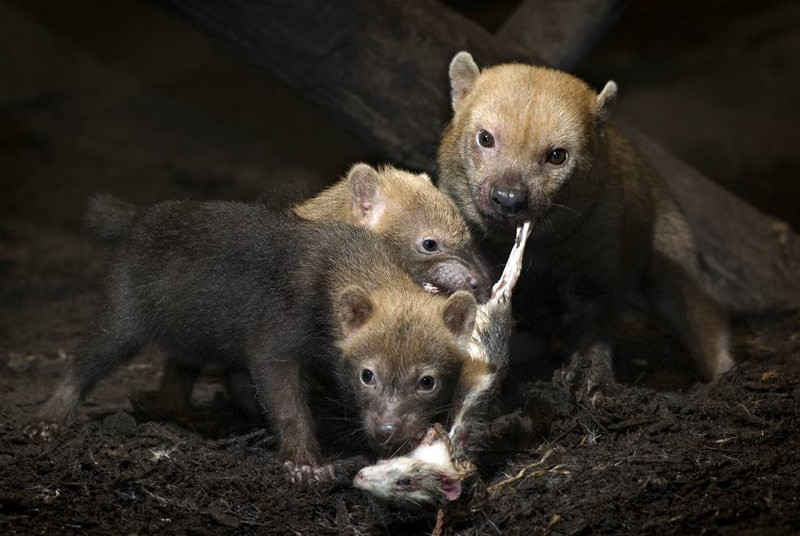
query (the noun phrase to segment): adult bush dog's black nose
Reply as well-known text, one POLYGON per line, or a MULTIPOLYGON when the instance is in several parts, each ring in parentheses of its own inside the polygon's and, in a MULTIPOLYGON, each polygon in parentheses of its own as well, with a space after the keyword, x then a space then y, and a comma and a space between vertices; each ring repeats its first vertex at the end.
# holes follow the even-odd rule
POLYGON ((490 192, 491 204, 494 211, 499 215, 508 217, 517 215, 525 209, 527 204, 527 199, 525 190, 508 187, 493 187, 490 192))

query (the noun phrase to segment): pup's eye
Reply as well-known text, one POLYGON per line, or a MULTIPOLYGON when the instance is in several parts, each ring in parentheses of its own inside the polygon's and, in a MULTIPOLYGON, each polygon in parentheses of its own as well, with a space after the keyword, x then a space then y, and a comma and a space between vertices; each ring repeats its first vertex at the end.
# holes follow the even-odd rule
POLYGON ((436 380, 433 376, 427 375, 420 378, 419 383, 419 387, 421 390, 428 391, 432 390, 436 384, 436 380))
POLYGON ((373 372, 369 369, 363 369, 361 372, 361 381, 366 385, 373 385, 375 382, 375 376, 373 372))
POLYGON ((491 148, 494 146, 495 142, 494 138, 492 134, 485 130, 480 130, 477 135, 477 143, 481 146, 485 148, 491 148))
POLYGON ((407 487, 411 485, 411 478, 407 477, 402 477, 404 478, 401 478, 396 481, 396 485, 400 487, 407 487))
POLYGON ((431 252, 436 252, 439 248, 438 242, 432 238, 424 238, 421 242, 422 248, 426 251, 431 252))
POLYGON ((552 150, 551 150, 547 157, 547 162, 551 164, 556 166, 561 165, 566 161, 568 153, 565 149, 561 148, 557 148, 552 150))

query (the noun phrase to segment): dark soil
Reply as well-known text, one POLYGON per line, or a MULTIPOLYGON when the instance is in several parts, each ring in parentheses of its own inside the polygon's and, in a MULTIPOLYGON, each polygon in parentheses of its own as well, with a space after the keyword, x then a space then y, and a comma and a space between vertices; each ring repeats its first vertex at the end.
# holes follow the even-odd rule
MULTIPOLYGON (((101 383, 82 407, 78 423, 52 442, 29 438, 24 427, 59 379, 90 314, 103 253, 80 238, 43 233, 33 226, 3 226, 1 264, 5 270, 0 317, 3 325, 0 386, 3 395, 0 452, 0 531, 5 534, 107 532, 366 534, 416 534, 432 530, 434 514, 398 512, 375 504, 350 486, 350 478, 363 460, 342 461, 339 482, 308 488, 287 484, 277 460, 273 433, 237 415, 224 398, 217 378, 207 376, 196 389, 194 412, 181 418, 151 412, 142 393, 156 386, 160 359, 153 352, 141 356, 101 383)), ((514 402, 533 418, 536 433, 528 448, 512 451, 501 446, 489 455, 493 467, 485 476, 487 484, 496 484, 533 464, 521 478, 492 489, 488 496, 474 501, 467 516, 451 516, 447 526, 463 534, 600 533, 797 533, 800 523, 800 315, 786 315, 737 321, 734 352, 742 364, 716 385, 695 385, 687 353, 651 325, 631 321, 617 360, 622 392, 600 408, 573 408, 564 394, 542 380, 523 381, 521 399, 514 402), (550 451, 545 464, 534 464, 550 451)), ((539 375, 552 373, 552 365, 541 365, 539 375)))
MULTIPOLYGON (((350 486, 350 477, 365 459, 341 458, 339 481, 307 488, 285 483, 271 431, 234 413, 214 375, 205 376, 196 388, 193 413, 180 417, 160 414, 147 403, 159 376, 160 356, 145 352, 104 381, 82 405, 77 424, 52 441, 29 438, 25 427, 59 380, 91 316, 101 280, 104 252, 90 243, 78 226, 88 195, 101 189, 143 204, 171 197, 255 199, 266 190, 315 190, 359 159, 370 159, 357 142, 263 75, 216 51, 206 39, 150 6, 134 1, 86 1, 82 12, 61 1, 0 1, 0 534, 144 534, 424 534, 434 528, 434 513, 397 511, 374 503, 350 486)), ((636 317, 628 320, 616 362, 620 393, 600 408, 575 408, 548 380, 558 362, 535 362, 507 402, 532 417, 535 433, 521 449, 509 438, 495 438, 483 474, 490 491, 447 519, 447 528, 458 534, 799 534, 800 523, 800 314, 788 314, 735 319, 734 351, 740 365, 715 386, 698 385, 688 353, 657 327, 636 317)), ((639 17, 616 32, 583 70, 596 82, 613 75, 624 87, 620 115, 762 208, 798 226, 798 171, 796 89, 800 84, 795 3, 737 0, 722 18, 720 0, 703 4, 679 2, 637 4, 626 17, 639 17)), ((534 343, 520 336, 516 346, 523 350, 534 343)), ((328 454, 346 456, 333 441, 328 454)))

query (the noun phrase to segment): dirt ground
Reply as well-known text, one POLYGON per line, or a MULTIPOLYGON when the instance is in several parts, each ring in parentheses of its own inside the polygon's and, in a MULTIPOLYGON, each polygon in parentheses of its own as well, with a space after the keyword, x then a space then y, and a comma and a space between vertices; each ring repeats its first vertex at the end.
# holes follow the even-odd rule
MULTIPOLYGON (((193 414, 180 418, 151 412, 145 393, 156 386, 161 360, 153 352, 141 356, 101 383, 82 407, 78 424, 51 443, 27 437, 25 426, 62 374, 91 313, 103 253, 83 239, 41 231, 26 225, 0 227, 4 247, 0 262, 8 279, 4 279, 0 389, 3 398, 0 443, 0 530, 4 534, 60 533, 305 534, 419 534, 431 531, 435 519, 432 513, 396 511, 376 504, 349 485, 360 460, 343 459, 338 482, 305 489, 285 482, 277 457, 272 432, 237 415, 225 399, 217 378, 205 377, 197 389, 193 414)), ((484 481, 496 484, 524 470, 522 477, 494 489, 447 525, 457 534, 641 534, 729 533, 734 534, 794 534, 800 529, 800 315, 779 315, 737 321, 734 352, 742 364, 716 386, 696 385, 687 353, 650 324, 630 323, 616 363, 623 389, 616 399, 600 409, 573 408, 565 396, 544 379, 554 370, 552 362, 539 365, 514 404, 533 418, 536 433, 528 445, 520 449, 499 444, 488 455, 484 481), (545 464, 535 464, 549 451, 545 464)))
MULTIPOLYGON (((362 459, 330 437, 328 455, 340 457, 340 480, 308 489, 284 482, 271 431, 236 414, 225 399, 217 377, 205 376, 196 389, 193 414, 179 418, 154 412, 146 402, 159 377, 160 356, 146 352, 102 382, 81 407, 78 423, 53 442, 30 439, 24 428, 56 384, 84 332, 99 292, 104 253, 80 231, 80 218, 90 193, 105 190, 142 204, 172 197, 256 199, 266 189, 314 190, 360 159, 375 161, 355 140, 262 74, 219 52, 202 36, 144 3, 89 1, 80 12, 44 1, 0 1, 0 447, 0 534, 426 534, 434 527, 433 513, 399 511, 376 504, 349 484, 362 459)), ((489 490, 446 521, 454 534, 800 534, 800 315, 792 312, 734 319, 734 351, 740 366, 714 386, 699 385, 686 351, 658 327, 638 318, 629 319, 615 365, 622 392, 603 408, 575 408, 549 381, 556 362, 536 363, 507 402, 533 418, 535 434, 524 446, 496 439, 483 467, 489 490)), ((587 77, 601 79, 611 72, 624 89, 620 114, 753 203, 799 227, 798 153, 791 135, 797 124, 798 55, 800 10, 791 2, 736 2, 708 33, 700 23, 710 16, 695 3, 671 2, 658 13, 655 2, 638 4, 630 18, 582 68, 587 77)))

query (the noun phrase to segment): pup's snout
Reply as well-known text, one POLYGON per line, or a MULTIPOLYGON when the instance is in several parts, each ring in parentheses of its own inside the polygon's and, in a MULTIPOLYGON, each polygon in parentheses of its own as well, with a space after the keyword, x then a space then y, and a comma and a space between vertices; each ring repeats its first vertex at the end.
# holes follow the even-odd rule
POLYGON ((491 286, 490 278, 480 259, 470 259, 470 255, 465 255, 466 259, 452 259, 436 263, 427 273, 423 282, 429 282, 448 295, 460 290, 465 290, 471 292, 478 297, 482 296, 485 290, 491 286))
POLYGON ((490 192, 490 196, 492 209, 498 214, 505 217, 510 217, 515 216, 524 211, 527 205, 527 196, 525 190, 508 186, 494 186, 490 192))

